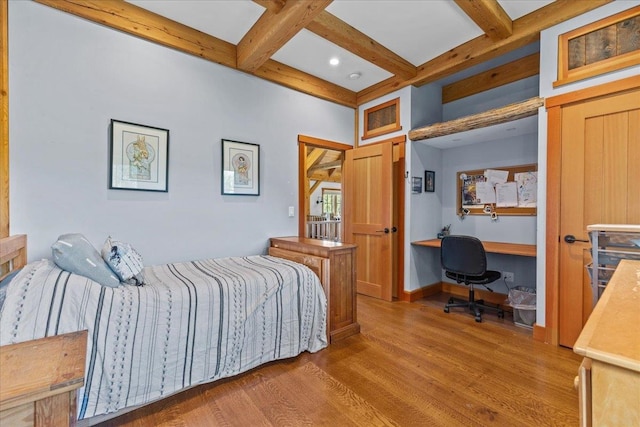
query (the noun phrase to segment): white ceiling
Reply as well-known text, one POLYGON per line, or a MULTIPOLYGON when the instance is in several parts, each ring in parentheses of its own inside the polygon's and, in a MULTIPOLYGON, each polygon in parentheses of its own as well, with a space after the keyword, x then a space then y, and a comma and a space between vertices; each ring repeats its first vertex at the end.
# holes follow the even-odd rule
MULTIPOLYGON (((325 10, 366 35, 412 64, 418 66, 459 45, 482 35, 483 31, 451 0, 334 0, 325 10)), ((272 59, 355 92, 360 91, 392 76, 389 72, 361 58, 309 31, 303 29, 273 55, 272 59), (338 66, 329 66, 329 60, 332 56, 341 59, 338 66), (349 79, 351 73, 360 73, 360 79, 349 79)), ((127 0, 133 4, 228 42, 237 45, 266 9, 251 0, 127 0)), ((497 0, 512 21, 553 2, 548 0, 497 0)))

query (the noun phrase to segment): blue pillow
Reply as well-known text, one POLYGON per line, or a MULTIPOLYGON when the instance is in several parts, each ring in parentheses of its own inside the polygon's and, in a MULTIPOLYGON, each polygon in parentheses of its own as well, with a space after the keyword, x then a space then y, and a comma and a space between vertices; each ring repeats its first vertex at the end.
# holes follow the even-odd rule
POLYGON ((116 274, 112 271, 89 241, 81 234, 76 233, 60 235, 58 239, 52 246, 53 261, 59 268, 88 278, 104 286, 113 287, 119 287, 120 281, 116 274))

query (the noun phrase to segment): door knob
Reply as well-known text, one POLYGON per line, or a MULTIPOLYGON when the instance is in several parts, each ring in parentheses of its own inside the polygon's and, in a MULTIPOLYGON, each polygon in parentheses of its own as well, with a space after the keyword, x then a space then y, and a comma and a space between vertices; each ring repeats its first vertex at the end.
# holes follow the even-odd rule
POLYGON ((398 230, 396 226, 393 226, 391 230, 391 231, 395 233, 395 232, 399 231, 398 230))
POLYGON ((389 228, 385 228, 382 230, 377 230, 376 232, 382 233, 383 231, 386 235, 387 234, 390 232, 389 228))
POLYGON ((564 237, 564 241, 567 243, 571 244, 577 241, 580 242, 584 242, 589 243, 589 240, 586 240, 576 239, 574 235, 565 235, 564 237))

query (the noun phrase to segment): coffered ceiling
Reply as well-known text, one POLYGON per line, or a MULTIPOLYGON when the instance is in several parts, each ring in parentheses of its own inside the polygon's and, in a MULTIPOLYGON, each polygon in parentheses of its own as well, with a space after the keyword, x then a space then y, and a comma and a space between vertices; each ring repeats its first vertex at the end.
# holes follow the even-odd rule
POLYGON ((409 85, 420 86, 443 78, 536 41, 541 30, 604 4, 611 0, 287 0, 35 0, 42 3, 135 35, 339 104, 355 107, 409 85), (330 66, 332 57, 340 62, 330 66))

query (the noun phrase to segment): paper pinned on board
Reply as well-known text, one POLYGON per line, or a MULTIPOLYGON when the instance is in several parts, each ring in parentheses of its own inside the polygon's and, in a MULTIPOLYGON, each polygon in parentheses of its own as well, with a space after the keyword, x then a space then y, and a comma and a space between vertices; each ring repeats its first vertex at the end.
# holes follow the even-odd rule
POLYGON ((496 194, 496 207, 514 207, 518 206, 518 199, 517 186, 515 181, 508 182, 496 184, 495 188, 496 194))
POLYGON ((486 169, 484 175, 485 173, 486 180, 491 186, 495 186, 497 184, 502 184, 507 182, 509 171, 505 170, 500 170, 486 169))
POLYGON ((486 182, 476 182, 476 199, 479 204, 491 204, 496 202, 496 197, 494 187, 490 183, 486 182))
POLYGON ((518 202, 519 207, 537 207, 537 172, 535 171, 516 173, 514 176, 517 186, 518 202))

